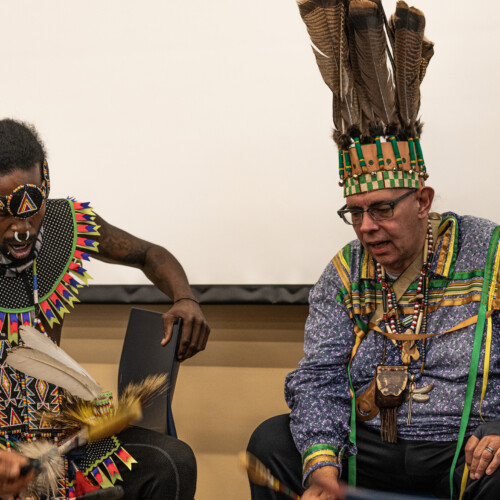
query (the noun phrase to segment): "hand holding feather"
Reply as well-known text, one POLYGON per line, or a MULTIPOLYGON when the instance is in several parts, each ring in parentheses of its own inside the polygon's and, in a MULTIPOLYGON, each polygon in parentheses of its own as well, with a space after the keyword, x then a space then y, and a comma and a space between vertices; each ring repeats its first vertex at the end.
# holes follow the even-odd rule
POLYGON ((39 440, 19 444, 19 449, 22 455, 29 459, 29 466, 25 468, 26 473, 33 469, 38 473, 35 479, 29 486, 29 490, 38 494, 50 496, 50 492, 57 492, 58 478, 64 475, 64 459, 61 457, 73 449, 86 444, 118 433, 141 417, 141 405, 139 401, 135 402, 120 412, 110 416, 96 417, 93 422, 82 426, 78 432, 67 439, 59 446, 49 441, 39 440))

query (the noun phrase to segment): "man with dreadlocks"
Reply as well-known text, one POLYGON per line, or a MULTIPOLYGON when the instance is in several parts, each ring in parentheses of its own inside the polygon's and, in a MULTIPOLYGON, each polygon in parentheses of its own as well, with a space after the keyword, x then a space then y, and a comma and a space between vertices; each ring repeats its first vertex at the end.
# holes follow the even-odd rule
MULTIPOLYGON (((32 325, 59 343, 63 318, 77 300, 78 291, 87 282, 88 276, 82 264, 91 256, 104 261, 139 268, 162 291, 174 300, 174 304, 163 317, 165 330, 164 345, 171 339, 174 321, 183 318, 183 327, 178 354, 178 359, 185 359, 206 347, 209 329, 199 306, 191 291, 185 273, 176 258, 162 247, 139 239, 113 226, 94 213, 89 204, 67 199, 48 199, 50 185, 48 167, 44 147, 33 127, 10 119, 0 120, 0 379, 0 447, 8 451, 0 451, 0 495, 19 492, 33 476, 19 476, 23 458, 8 450, 16 448, 16 442, 38 438, 57 439, 61 430, 40 424, 39 413, 41 409, 57 412, 60 406, 61 396, 57 387, 17 371, 5 363, 8 348, 22 343, 19 326, 32 325)), ((138 428, 123 432, 88 448, 77 466, 97 485, 104 487, 122 478, 126 498, 165 498, 193 500, 196 482, 196 464, 191 449, 179 440, 138 428)), ((61 478, 58 498, 76 497, 70 476, 61 478)))
MULTIPOLYGON (((248 448, 283 485, 302 494, 303 500, 342 498, 339 480, 378 490, 432 494, 442 498, 469 498, 494 499, 500 494, 500 277, 500 228, 490 221, 448 213, 440 215, 430 211, 435 191, 425 183, 428 176, 420 145, 420 125, 417 120, 420 98, 419 86, 433 52, 433 44, 424 37, 424 13, 399 0, 395 14, 387 22, 380 0, 299 0, 299 10, 313 42, 313 48, 322 76, 333 93, 334 138, 339 148, 340 181, 347 203, 337 212, 346 224, 352 225, 357 237, 334 257, 310 293, 310 310, 305 332, 304 359, 285 381, 285 396, 292 413, 267 420, 254 432, 248 448)), ((286 498, 283 494, 251 484, 253 499, 286 498)))

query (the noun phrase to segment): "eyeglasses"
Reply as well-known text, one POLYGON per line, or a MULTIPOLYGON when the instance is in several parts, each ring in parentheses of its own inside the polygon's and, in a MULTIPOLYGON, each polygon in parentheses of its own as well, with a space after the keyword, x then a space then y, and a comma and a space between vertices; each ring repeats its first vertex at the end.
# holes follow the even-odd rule
POLYGON ((47 162, 43 162, 42 171, 43 179, 41 187, 30 183, 16 187, 10 195, 4 196, 0 196, 0 213, 7 215, 8 214, 17 218, 27 218, 32 216, 42 209, 48 196, 50 187, 50 182, 47 162))
POLYGON ((350 225, 358 225, 362 223, 364 213, 367 212, 374 221, 382 221, 390 219, 394 214, 394 207, 401 201, 417 191, 413 189, 400 197, 392 201, 386 201, 375 203, 365 210, 358 208, 349 209, 345 204, 337 213, 344 221, 344 222, 350 225))

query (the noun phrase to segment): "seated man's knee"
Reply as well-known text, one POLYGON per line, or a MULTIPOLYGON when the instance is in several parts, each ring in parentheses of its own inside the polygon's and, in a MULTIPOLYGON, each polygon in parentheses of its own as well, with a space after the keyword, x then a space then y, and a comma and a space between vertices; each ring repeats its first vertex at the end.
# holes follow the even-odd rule
POLYGON ((265 457, 271 453, 275 453, 281 446, 291 439, 289 427, 289 414, 274 416, 260 424, 255 430, 250 438, 247 450, 258 458, 265 462, 265 457))
POLYGON ((181 482, 189 481, 191 483, 196 483, 197 469, 196 459, 193 450, 185 443, 183 441, 177 440, 175 444, 176 451, 175 452, 175 462, 180 478, 181 482))

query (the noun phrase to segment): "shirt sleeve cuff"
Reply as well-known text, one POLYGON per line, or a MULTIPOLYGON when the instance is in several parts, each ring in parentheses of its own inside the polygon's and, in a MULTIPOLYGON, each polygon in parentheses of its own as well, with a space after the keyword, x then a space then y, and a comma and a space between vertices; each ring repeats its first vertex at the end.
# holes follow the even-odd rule
POLYGON ((303 485, 305 485, 307 478, 314 470, 326 466, 333 466, 339 468, 339 478, 341 473, 341 461, 342 449, 339 454, 339 448, 328 444, 320 443, 310 447, 303 453, 302 458, 303 485))

